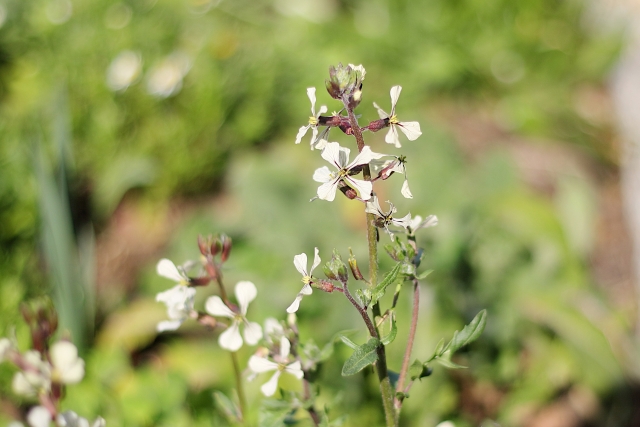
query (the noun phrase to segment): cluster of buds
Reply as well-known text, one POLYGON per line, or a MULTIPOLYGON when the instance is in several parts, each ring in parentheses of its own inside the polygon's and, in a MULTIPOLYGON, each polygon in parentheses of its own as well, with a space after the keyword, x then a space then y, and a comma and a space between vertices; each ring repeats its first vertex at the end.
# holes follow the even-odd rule
MULTIPOLYGON (((84 361, 78 357, 78 351, 74 344, 66 340, 59 340, 50 345, 57 328, 57 317, 51 301, 38 301, 31 306, 24 305, 21 311, 30 328, 33 349, 21 352, 15 342, 7 338, 0 338, 0 363, 7 361, 19 368, 12 379, 12 391, 18 395, 30 398, 37 398, 39 404, 31 408, 26 419, 29 427, 49 427, 52 420, 59 426, 77 426, 82 421, 89 427, 89 422, 71 411, 58 412, 59 403, 64 394, 64 386, 78 383, 84 376, 84 361)), ((105 426, 105 421, 99 417, 92 425, 96 427, 105 426)))

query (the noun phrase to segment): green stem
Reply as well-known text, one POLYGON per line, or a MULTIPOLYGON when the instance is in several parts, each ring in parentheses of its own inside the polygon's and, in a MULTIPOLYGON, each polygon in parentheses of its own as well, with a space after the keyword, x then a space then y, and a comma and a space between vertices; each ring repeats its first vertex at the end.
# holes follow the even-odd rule
MULTIPOLYGON (((376 363, 376 369, 380 383, 380 387, 385 415, 386 427, 396 427, 394 403, 395 394, 388 375, 385 346, 381 344, 377 349, 378 360, 376 363)), ((378 265, 378 250, 377 246, 378 234, 374 222, 375 216, 367 212, 366 217, 367 233, 369 256, 369 285, 372 289, 377 285, 378 265)), ((352 132, 356 140, 359 152, 362 151, 365 145, 362 133, 353 110, 349 108, 348 96, 344 98, 343 103, 347 111, 352 132)), ((371 182, 371 172, 368 164, 363 166, 363 178, 371 182)), ((382 314, 378 301, 372 307, 372 312, 374 319, 382 314)))
POLYGON ((236 384, 236 388, 238 395, 239 405, 242 418, 246 423, 246 415, 245 411, 246 405, 246 398, 244 392, 242 381, 240 366, 239 367, 237 352, 230 352, 233 366, 234 370, 236 384))

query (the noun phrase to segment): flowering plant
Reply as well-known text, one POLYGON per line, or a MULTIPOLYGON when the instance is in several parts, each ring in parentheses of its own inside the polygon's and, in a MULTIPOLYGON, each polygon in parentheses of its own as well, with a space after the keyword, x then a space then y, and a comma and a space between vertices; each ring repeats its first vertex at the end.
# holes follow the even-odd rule
POLYGON ((286 323, 267 318, 263 330, 258 323, 247 320, 248 304, 256 298, 257 288, 252 282, 241 281, 235 287, 236 305, 228 299, 222 277, 222 264, 229 258, 231 239, 224 235, 199 239, 202 272, 194 277, 185 275, 186 268, 179 268, 167 260, 161 260, 157 268, 159 274, 178 282, 177 286, 159 294, 156 299, 167 304, 169 320, 158 324, 158 331, 178 328, 185 319, 192 318, 220 332, 219 345, 230 352, 235 372, 238 399, 234 400, 216 392, 218 403, 231 422, 246 423, 246 405, 238 351, 243 344, 259 346, 248 359, 249 380, 271 371, 271 378, 259 388, 266 397, 279 399, 280 404, 264 405, 261 420, 277 421, 268 425, 290 424, 299 421, 304 413, 317 426, 339 425, 339 419, 329 419, 327 410, 318 408, 315 398, 317 368, 332 355, 333 342, 321 350, 313 344, 301 341, 295 318, 303 297, 312 295, 313 289, 344 295, 362 319, 369 336, 366 342, 358 344, 341 334, 339 339, 354 350, 341 369, 344 376, 353 375, 370 366, 375 370, 380 384, 381 400, 386 426, 397 426, 403 402, 415 380, 429 376, 435 362, 447 368, 462 367, 451 360, 454 353, 477 338, 485 327, 486 313, 482 311, 447 343, 441 342, 430 356, 410 362, 417 325, 421 281, 430 273, 418 271, 425 252, 417 244, 416 231, 437 225, 438 218, 432 214, 424 218, 406 213, 397 217, 397 208, 388 200, 388 211, 381 207, 374 187, 397 173, 405 178, 400 193, 405 198, 413 198, 407 178, 406 156, 376 153, 364 141, 364 134, 389 128, 384 141, 400 149, 399 129, 411 142, 421 136, 420 124, 414 121, 400 121, 395 113, 402 88, 395 85, 391 90, 391 112, 387 113, 374 103, 380 118, 361 127, 354 111, 361 101, 366 71, 362 65, 343 66, 331 67, 326 87, 330 96, 341 103, 341 109, 326 117, 327 107, 323 105, 316 111, 316 88, 307 88, 307 95, 311 103, 311 115, 307 124, 301 127, 295 139, 297 145, 311 129, 310 149, 321 150, 320 156, 333 167, 320 166, 311 177, 320 184, 313 200, 334 201, 339 191, 349 200, 361 205, 367 231, 369 270, 366 279, 351 252, 346 264, 336 249, 323 267, 325 279, 314 273, 322 261, 319 248, 315 248, 311 266, 306 253, 293 256, 293 265, 301 275, 303 286, 286 310, 289 314, 286 323), (406 281, 412 285, 413 310, 401 368, 395 374, 389 370, 386 348, 396 340, 399 326, 396 321, 396 303, 406 281), (384 248, 396 265, 383 275, 378 268, 379 230, 384 230, 392 240, 384 248), (204 313, 193 308, 195 289, 211 282, 217 282, 219 295, 208 297, 204 313), (333 127, 354 138, 357 154, 350 161, 351 149, 326 139, 333 127), (302 393, 292 390, 280 380, 285 377, 302 382, 302 393), (392 288, 394 292, 392 305, 383 310, 381 299, 392 288), (244 340, 238 329, 244 324, 244 340))

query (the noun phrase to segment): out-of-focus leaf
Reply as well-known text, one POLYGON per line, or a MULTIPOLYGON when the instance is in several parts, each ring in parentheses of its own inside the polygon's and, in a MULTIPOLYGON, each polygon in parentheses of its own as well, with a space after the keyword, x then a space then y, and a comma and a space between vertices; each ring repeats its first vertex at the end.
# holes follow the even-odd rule
POLYGON ((455 331, 453 338, 448 345, 444 348, 443 352, 448 352, 452 354, 462 347, 476 340, 482 333, 486 325, 486 310, 481 310, 474 318, 474 319, 459 332, 455 331))
POLYGON ((235 424, 242 424, 242 414, 240 408, 230 399, 223 393, 219 391, 214 391, 213 395, 216 405, 220 411, 226 418, 230 423, 235 424))

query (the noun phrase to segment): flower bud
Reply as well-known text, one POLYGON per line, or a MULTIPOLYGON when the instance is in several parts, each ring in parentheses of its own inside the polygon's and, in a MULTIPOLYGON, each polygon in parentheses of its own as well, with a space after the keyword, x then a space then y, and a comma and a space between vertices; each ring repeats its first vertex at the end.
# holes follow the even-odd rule
POLYGON ((198 235, 197 241, 200 252, 203 256, 207 255, 209 251, 209 245, 208 243, 202 235, 198 235))
POLYGON ((228 259, 232 246, 232 242, 231 238, 223 234, 222 236, 221 234, 222 244, 222 248, 221 261, 224 262, 228 259))
POLYGON ((364 278, 357 264, 357 261, 354 256, 350 248, 350 256, 348 260, 349 265, 353 276, 356 280, 364 280, 364 278))
POLYGON ((345 284, 348 280, 348 274, 346 266, 342 260, 339 254, 334 250, 331 260, 325 264, 325 273, 329 279, 333 280, 337 280, 345 284))
POLYGON ((334 291, 335 287, 331 282, 324 280, 321 280, 314 282, 314 287, 321 290, 325 292, 331 293, 334 291))
POLYGON ((326 82, 326 88, 331 97, 342 101, 352 110, 359 104, 362 98, 362 82, 366 73, 363 66, 359 66, 349 65, 345 67, 341 63, 336 67, 331 66, 329 69, 330 78, 326 82))
POLYGON ((337 274, 333 272, 330 266, 330 262, 327 262, 323 267, 323 271, 326 277, 331 280, 338 280, 338 278, 337 274))

